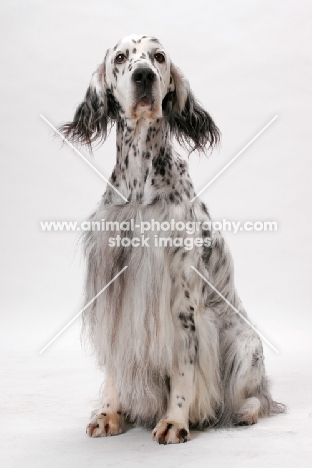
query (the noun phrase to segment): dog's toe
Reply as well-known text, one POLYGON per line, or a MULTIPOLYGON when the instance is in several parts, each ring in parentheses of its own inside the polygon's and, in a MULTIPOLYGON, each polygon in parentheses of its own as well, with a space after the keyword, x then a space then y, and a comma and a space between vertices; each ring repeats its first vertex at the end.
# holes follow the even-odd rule
POLYGON ((123 432, 123 428, 124 422, 123 415, 118 413, 103 413, 97 414, 91 422, 86 429, 86 433, 91 437, 101 437, 117 435, 121 434, 123 432))
POLYGON ((161 419, 153 431, 152 435, 154 440, 160 444, 174 444, 184 442, 190 441, 190 435, 189 430, 186 424, 176 422, 172 420, 166 419, 161 419))

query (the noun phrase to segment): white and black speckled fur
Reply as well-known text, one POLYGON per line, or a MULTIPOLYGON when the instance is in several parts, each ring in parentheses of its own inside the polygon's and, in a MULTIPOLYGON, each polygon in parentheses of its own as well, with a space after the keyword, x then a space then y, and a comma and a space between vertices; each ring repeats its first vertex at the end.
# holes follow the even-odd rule
MULTIPOLYGON (((85 303, 89 301, 125 266, 129 266, 84 313, 85 330, 92 341, 99 365, 108 373, 101 404, 87 430, 91 437, 121 433, 123 415, 133 422, 151 427, 158 423, 152 435, 159 443, 173 443, 189 440, 189 423, 194 426, 248 424, 255 423, 259 415, 267 415, 284 411, 284 406, 274 402, 270 395, 264 367, 261 341, 258 336, 198 275, 191 267, 198 269, 242 314, 247 315, 234 288, 232 260, 220 232, 212 236, 212 245, 186 250, 182 247, 155 248, 152 241, 153 233, 149 232, 150 247, 111 247, 108 240, 111 236, 142 237, 139 231, 89 231, 84 238, 87 264, 85 303)), ((94 74, 85 98, 77 110, 73 121, 60 127, 70 140, 90 145, 95 141, 105 139, 108 125, 117 122, 117 160, 110 181, 128 200, 127 204, 109 185, 91 221, 126 221, 134 218, 136 225, 143 221, 206 221, 210 219, 206 206, 198 199, 190 203, 195 194, 186 163, 173 149, 172 137, 192 149, 201 150, 218 142, 219 132, 210 116, 195 99, 186 80, 156 39, 148 36, 132 36, 124 39, 107 52, 105 59, 94 74), (151 74, 146 86, 141 84, 142 75, 134 81, 133 75, 137 69, 148 69, 151 74)), ((159 237, 191 236, 182 231, 157 233, 159 237)), ((200 236, 207 237, 212 233, 200 231, 200 236)))

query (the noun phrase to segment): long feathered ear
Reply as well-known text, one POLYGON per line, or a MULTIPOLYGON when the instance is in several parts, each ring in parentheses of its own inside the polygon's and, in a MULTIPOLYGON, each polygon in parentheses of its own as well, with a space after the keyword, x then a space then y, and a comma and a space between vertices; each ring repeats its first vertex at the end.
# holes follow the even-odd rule
POLYGON ((178 142, 192 152, 195 150, 205 152, 207 148, 211 148, 217 144, 220 140, 220 132, 218 128, 211 117, 198 102, 195 98, 191 90, 188 82, 184 77, 180 70, 173 64, 171 64, 171 78, 170 91, 164 100, 163 105, 164 113, 169 123, 171 132, 176 138, 178 142))
POLYGON ((90 151, 93 143, 97 142, 101 144, 106 139, 109 128, 115 121, 117 116, 118 106, 110 90, 106 89, 105 82, 105 60, 97 69, 94 73, 84 99, 76 110, 73 121, 61 125, 59 129, 64 136, 69 140, 76 143, 87 145, 90 151))

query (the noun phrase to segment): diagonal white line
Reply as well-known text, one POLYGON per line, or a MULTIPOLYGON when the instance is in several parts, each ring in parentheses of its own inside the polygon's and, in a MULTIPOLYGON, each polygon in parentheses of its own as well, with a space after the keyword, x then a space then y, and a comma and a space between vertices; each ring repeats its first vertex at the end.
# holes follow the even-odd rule
POLYGON ((229 162, 224 166, 222 170, 221 170, 197 193, 195 197, 193 197, 190 201, 192 202, 205 190, 230 166, 254 141, 278 118, 278 115, 277 115, 272 119, 263 127, 261 131, 256 134, 249 142, 249 143, 242 148, 229 162))
POLYGON ((111 184, 107 178, 92 165, 88 159, 83 156, 81 152, 78 151, 76 147, 65 138, 53 125, 48 119, 41 114, 40 113, 40 117, 63 139, 64 143, 65 142, 86 162, 105 182, 113 188, 116 192, 120 196, 127 202, 128 202, 127 198, 126 198, 111 184))
POLYGON ((113 282, 117 279, 117 277, 123 273, 128 266, 125 266, 109 283, 93 297, 93 299, 88 302, 81 311, 78 312, 67 324, 61 331, 57 333, 53 339, 42 348, 39 352, 39 354, 41 354, 59 337, 76 319, 80 316, 82 312, 88 308, 94 301, 94 300, 102 294, 108 287, 113 282))
POLYGON ((279 353, 279 351, 261 334, 247 318, 243 315, 216 289, 194 266, 190 267, 211 287, 228 305, 246 322, 263 340, 277 353, 279 353))

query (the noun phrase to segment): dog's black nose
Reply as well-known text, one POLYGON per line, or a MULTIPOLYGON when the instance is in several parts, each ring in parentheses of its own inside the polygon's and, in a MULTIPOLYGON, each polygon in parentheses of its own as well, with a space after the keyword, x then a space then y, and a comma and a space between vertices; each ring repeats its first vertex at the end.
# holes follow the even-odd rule
POLYGON ((143 85, 152 84, 155 80, 156 79, 156 75, 151 68, 143 67, 145 68, 138 68, 133 72, 132 79, 134 82, 143 85))

